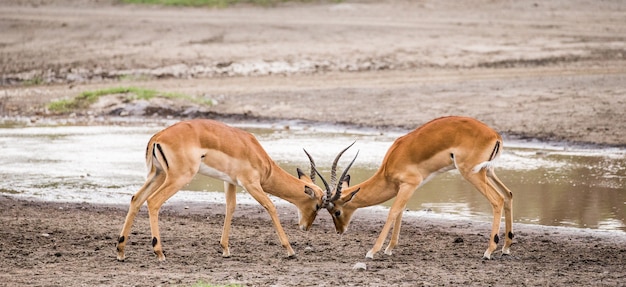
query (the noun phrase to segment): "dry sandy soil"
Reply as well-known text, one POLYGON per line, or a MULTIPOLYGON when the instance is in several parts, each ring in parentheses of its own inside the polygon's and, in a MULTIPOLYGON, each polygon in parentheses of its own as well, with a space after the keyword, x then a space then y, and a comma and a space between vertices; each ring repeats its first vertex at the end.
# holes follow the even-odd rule
POLYGON ((152 252, 150 231, 146 211, 141 212, 131 233, 131 245, 127 246, 127 259, 123 262, 116 262, 115 242, 126 212, 126 207, 79 204, 48 203, 20 200, 2 196, 0 200, 1 215, 0 248, 2 255, 0 281, 10 286, 189 286, 201 281, 217 284, 236 283, 248 286, 550 286, 625 286, 626 239, 624 235, 578 231, 546 227, 518 225, 511 256, 501 257, 498 253, 495 260, 481 260, 487 242, 490 222, 446 221, 405 217, 400 242, 391 257, 381 253, 373 260, 366 260, 365 255, 377 237, 386 217, 384 211, 358 210, 349 231, 342 236, 335 235, 329 214, 321 212, 310 231, 304 232, 298 229, 295 209, 290 206, 279 206, 281 220, 297 256, 290 260, 280 244, 266 212, 259 205, 238 205, 231 233, 231 258, 222 258, 219 242, 224 215, 224 205, 190 204, 189 208, 167 205, 161 210, 160 227, 167 259, 159 264, 152 252), (357 262, 366 263, 367 271, 357 271, 352 269, 357 262))
MULTIPOLYGON (((146 7, 120 4, 110 0, 9 0, 0 2, 0 113, 4 121, 18 120, 36 124, 50 119, 73 122, 106 123, 112 119, 136 117, 144 119, 203 117, 254 120, 293 119, 319 123, 336 123, 385 129, 411 129, 435 117, 454 114, 476 117, 508 136, 606 146, 626 146, 626 3, 622 1, 350 1, 339 3, 289 4, 267 8, 243 6, 226 9, 146 7), (130 102, 108 102, 68 115, 51 114, 45 107, 51 100, 74 97, 85 91, 118 86, 140 87, 216 100, 216 104, 209 107, 176 101, 130 102)), ((264 209, 255 205, 239 205, 231 237, 233 258, 221 259, 219 243, 224 206, 216 205, 167 206, 161 213, 162 234, 168 260, 160 265, 152 255, 146 212, 135 223, 128 259, 122 263, 115 261, 115 241, 127 207, 37 202, 0 196, 0 280, 7 285, 53 286, 112 285, 190 285, 198 281, 265 286, 340 285, 408 286, 457 285, 498 286, 625 286, 626 236, 517 224, 513 255, 483 262, 480 258, 486 246, 489 223, 406 218, 396 255, 364 260, 387 215, 366 209, 356 215, 350 231, 341 237, 334 234, 329 214, 321 214, 310 232, 297 231, 294 208, 280 205, 281 219, 298 257, 287 260, 264 209), (353 264, 366 262, 367 271, 352 271, 353 264)))

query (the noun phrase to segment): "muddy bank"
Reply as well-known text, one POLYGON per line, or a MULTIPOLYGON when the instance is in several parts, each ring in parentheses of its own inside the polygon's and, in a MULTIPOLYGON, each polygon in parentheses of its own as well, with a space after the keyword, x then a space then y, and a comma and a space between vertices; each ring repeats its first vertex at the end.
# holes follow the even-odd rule
MULTIPOLYGON (((44 106, 51 100, 74 97, 85 91, 121 86, 130 86, 191 95, 198 98, 216 100, 212 107, 154 110, 147 116, 200 117, 240 116, 265 120, 284 118, 374 127, 412 129, 434 118, 446 115, 462 115, 478 118, 506 135, 548 140, 626 146, 626 122, 622 119, 626 104, 625 24, 626 5, 619 1, 588 2, 584 1, 518 2, 453 1, 421 2, 401 1, 294 4, 265 8, 247 6, 219 9, 121 5, 116 1, 4 1, 0 4, 1 28, 5 32, 0 48, 0 115, 10 117, 22 115, 34 119, 51 116, 44 106)), ((75 113, 80 119, 98 118, 97 111, 75 113)))
POLYGON ((24 117, 34 123, 47 119, 57 119, 61 122, 96 123, 110 123, 122 116, 129 122, 153 121, 201 117, 205 118, 269 122, 286 119, 325 124, 337 124, 360 127, 373 127, 383 132, 391 130, 410 130, 435 118, 447 115, 460 115, 474 117, 486 123, 507 137, 534 139, 569 143, 624 147, 626 143, 626 122, 622 120, 626 104, 626 88, 622 83, 626 82, 626 73, 585 75, 581 70, 563 75, 559 69, 546 69, 529 75, 524 71, 508 71, 473 70, 469 73, 433 71, 434 75, 425 72, 368 72, 352 74, 294 75, 286 77, 252 77, 219 79, 143 81, 108 84, 83 84, 75 87, 51 86, 32 88, 5 88, 0 94, 5 119, 24 117), (112 86, 133 86, 165 92, 181 93, 214 100, 214 105, 206 106, 185 102, 166 100, 156 100, 151 103, 115 102, 108 106, 76 111, 70 114, 56 115, 46 110, 46 104, 55 99, 71 98, 83 92, 107 88, 112 86))

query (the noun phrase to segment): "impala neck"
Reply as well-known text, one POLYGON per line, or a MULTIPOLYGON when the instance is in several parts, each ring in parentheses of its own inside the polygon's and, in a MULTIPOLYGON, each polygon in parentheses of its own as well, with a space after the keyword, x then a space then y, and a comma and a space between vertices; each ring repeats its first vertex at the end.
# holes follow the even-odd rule
POLYGON ((387 181, 380 169, 378 172, 364 182, 353 186, 342 191, 342 198, 347 200, 352 192, 360 188, 359 192, 345 205, 355 208, 358 208, 376 205, 387 201, 396 196, 397 192, 395 185, 387 181))
POLYGON ((272 162, 268 177, 261 184, 264 191, 268 193, 279 197, 295 205, 308 197, 305 193, 304 184, 301 180, 285 171, 276 164, 272 162))

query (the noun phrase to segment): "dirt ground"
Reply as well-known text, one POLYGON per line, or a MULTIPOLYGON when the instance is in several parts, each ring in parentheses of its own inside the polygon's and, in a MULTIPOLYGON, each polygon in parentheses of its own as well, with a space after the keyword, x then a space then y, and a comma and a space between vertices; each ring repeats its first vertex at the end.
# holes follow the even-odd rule
POLYGON ((106 206, 86 204, 49 203, 20 200, 2 196, 0 200, 2 229, 0 239, 0 250, 2 254, 0 280, 8 286, 189 286, 201 281, 217 284, 238 283, 248 286, 470 286, 624 286, 626 273, 623 269, 626 258, 626 238, 621 234, 578 232, 550 227, 517 225, 513 255, 486 261, 480 259, 487 245, 490 222, 442 221, 408 217, 404 219, 400 242, 391 257, 380 253, 374 260, 365 260, 365 254, 375 240, 384 222, 385 212, 359 209, 349 231, 342 236, 334 234, 331 217, 326 213, 321 213, 310 231, 304 232, 297 228, 296 210, 289 206, 279 206, 281 220, 298 257, 290 260, 279 243, 267 214, 259 205, 239 205, 235 214, 231 236, 231 258, 222 258, 219 240, 224 214, 224 205, 191 204, 187 210, 184 205, 164 207, 161 212, 160 227, 167 258, 165 263, 158 263, 152 252, 149 225, 145 209, 137 218, 131 237, 132 244, 127 247, 127 260, 117 263, 115 256, 115 241, 126 212, 126 206, 106 206), (367 270, 358 272, 352 269, 357 262, 365 262, 367 270))
MULTIPOLYGON (((287 119, 389 129, 412 129, 429 120, 443 115, 463 115, 478 118, 510 138, 515 137, 605 146, 626 146, 626 4, 622 1, 347 1, 339 3, 288 4, 276 7, 176 8, 124 5, 112 0, 9 0, 0 2, 0 113, 2 120, 39 124, 51 120, 80 123, 119 124, 118 118, 151 120, 196 117, 269 121, 287 119), (87 110, 64 115, 53 114, 45 108, 51 100, 75 97, 82 92, 119 86, 138 87, 185 94, 216 101, 209 107, 175 101, 101 103, 87 110)), ((263 286, 428 286, 451 285, 501 286, 626 286, 626 235, 515 224, 516 236, 511 256, 481 261, 491 223, 405 218, 400 243, 391 257, 381 254, 372 261, 364 258, 386 219, 384 211, 363 210, 356 214, 350 230, 341 237, 334 234, 329 214, 320 214, 310 232, 297 231, 295 210, 290 206, 279 206, 281 219, 298 257, 287 260, 265 211, 258 205, 238 205, 231 236, 232 258, 222 259, 218 242, 225 208, 221 205, 190 204, 190 208, 168 205, 161 211, 161 229, 168 261, 158 264, 152 253, 146 212, 136 220, 126 262, 115 261, 115 241, 128 207, 40 202, 1 196, 0 201, 0 279, 5 285, 56 286, 151 286, 190 285, 198 281, 263 286), (366 271, 351 270, 357 261, 367 263, 366 271)))

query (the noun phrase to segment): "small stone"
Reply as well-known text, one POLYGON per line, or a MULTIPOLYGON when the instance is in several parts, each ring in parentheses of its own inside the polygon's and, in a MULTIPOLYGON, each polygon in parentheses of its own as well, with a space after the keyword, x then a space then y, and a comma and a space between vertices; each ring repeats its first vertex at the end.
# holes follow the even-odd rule
POLYGON ((358 271, 363 271, 367 269, 366 264, 362 262, 357 262, 353 267, 352 269, 358 271))

